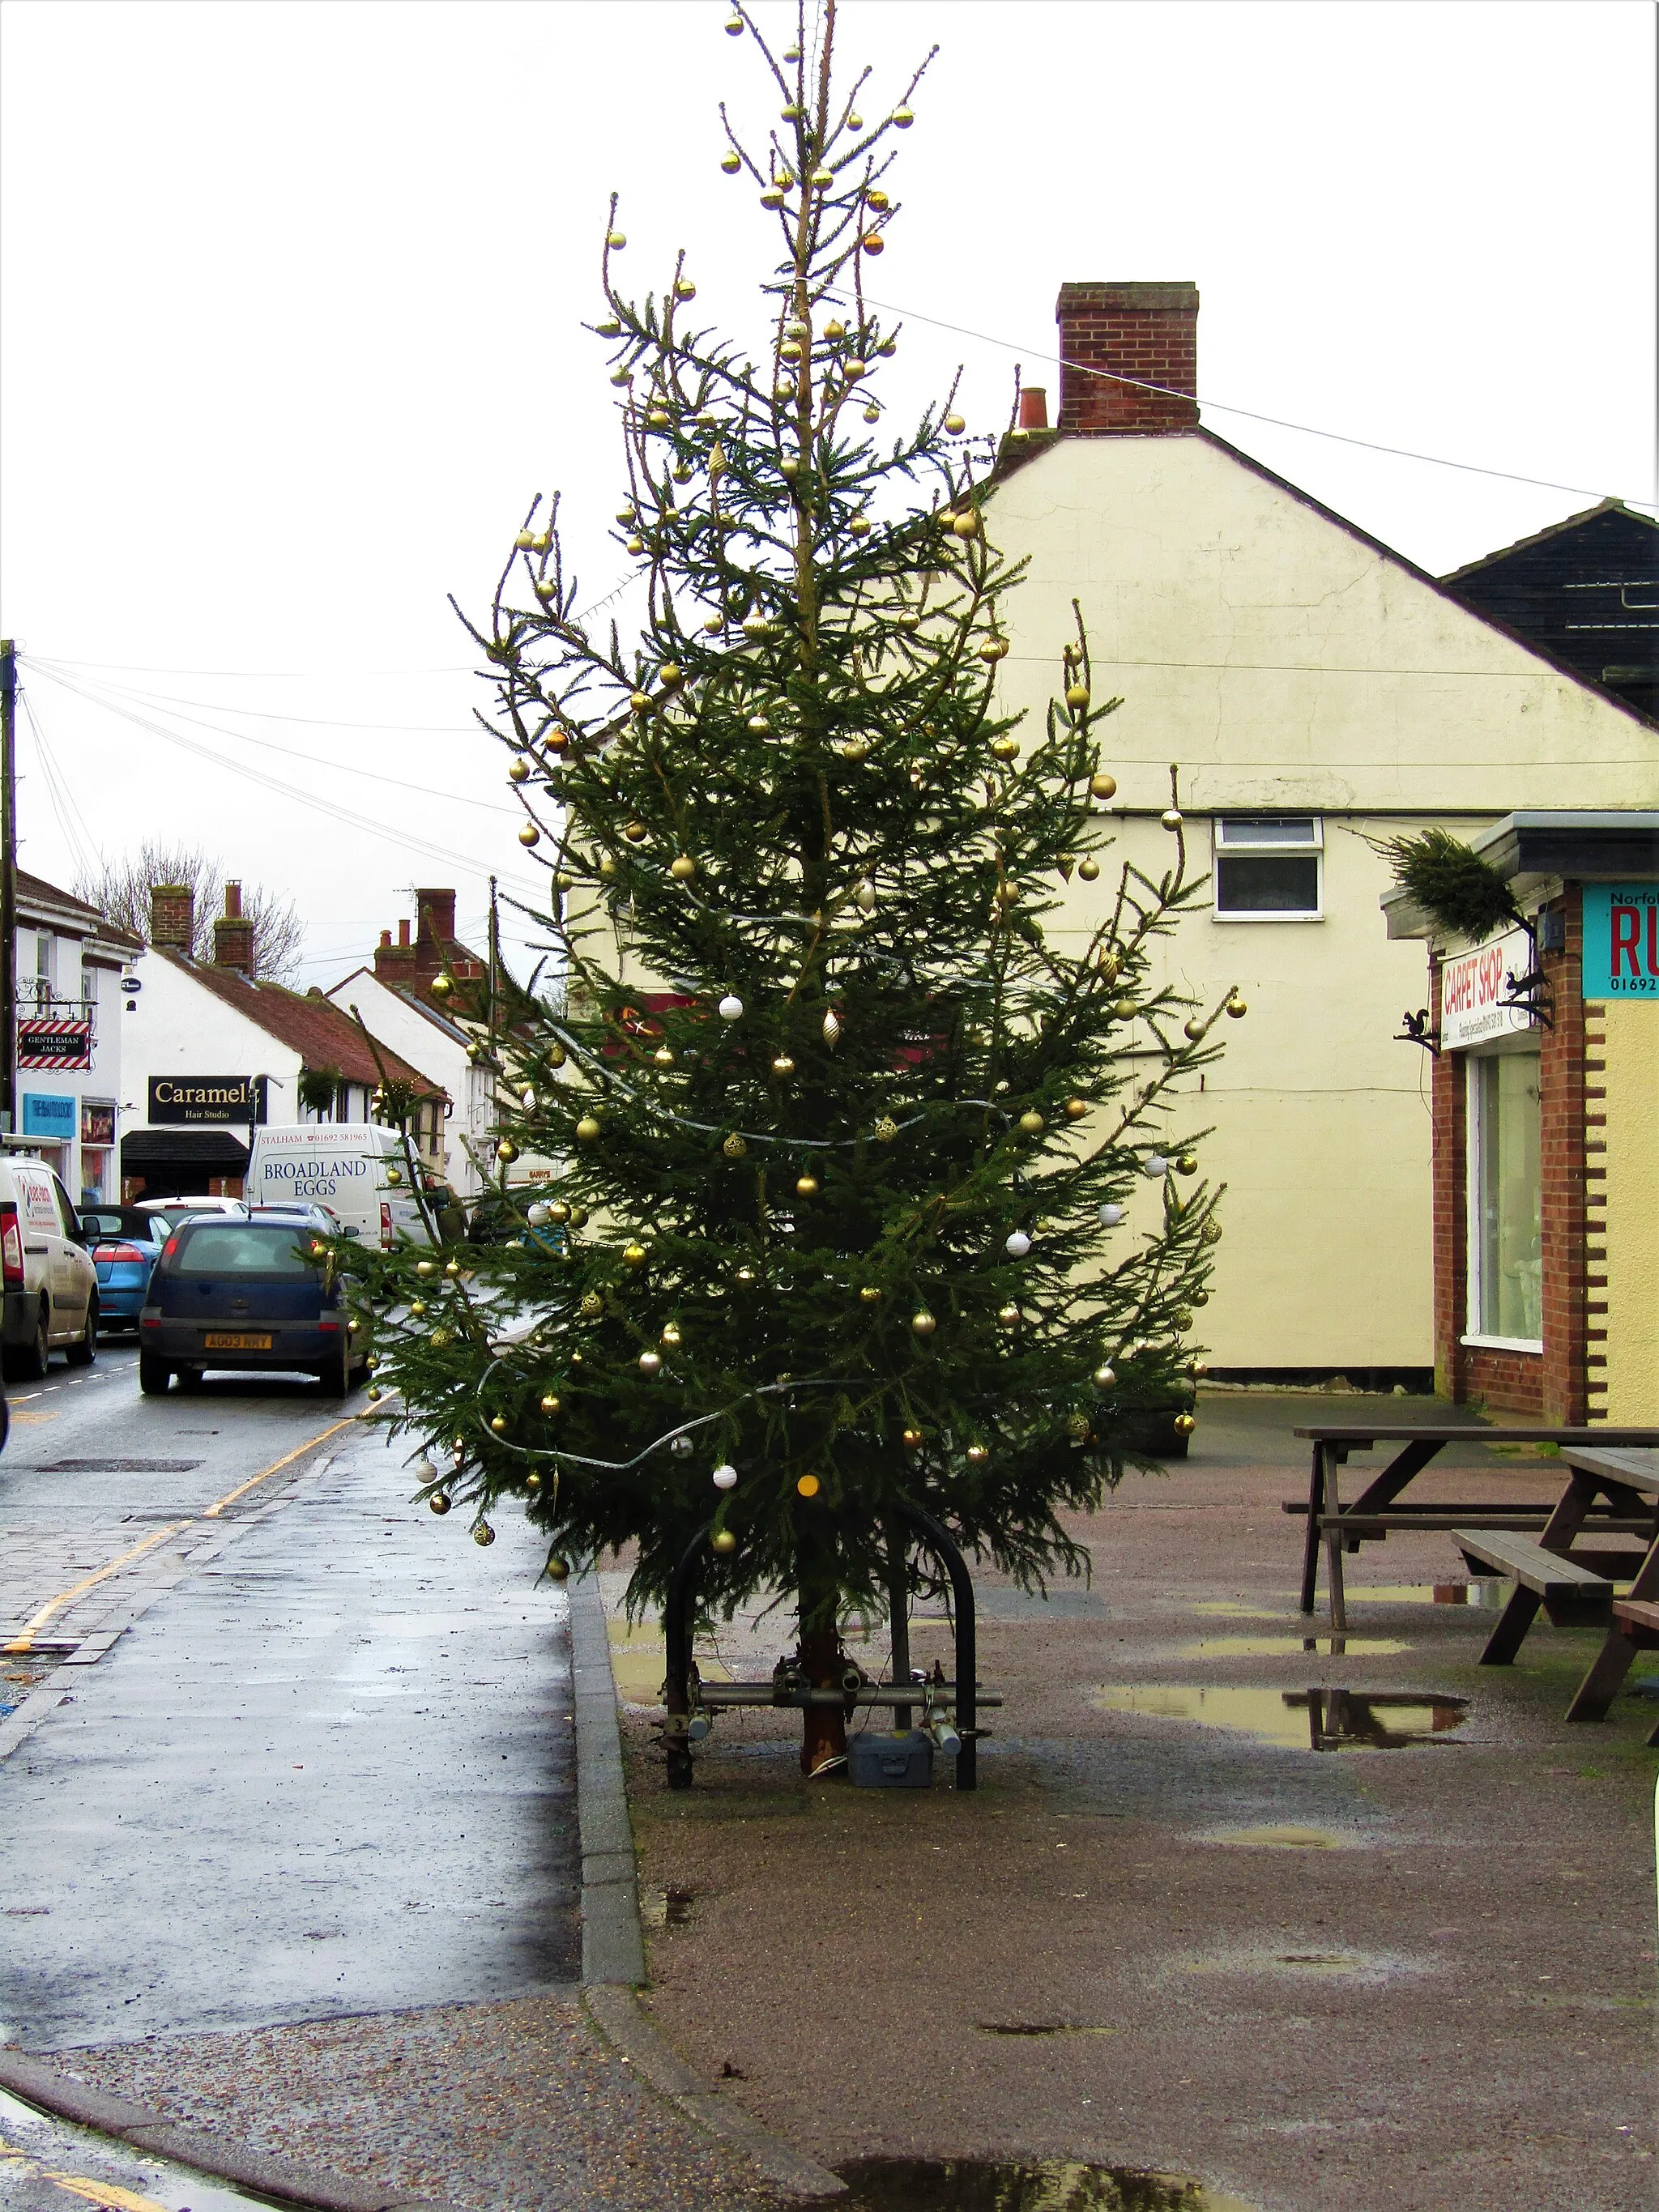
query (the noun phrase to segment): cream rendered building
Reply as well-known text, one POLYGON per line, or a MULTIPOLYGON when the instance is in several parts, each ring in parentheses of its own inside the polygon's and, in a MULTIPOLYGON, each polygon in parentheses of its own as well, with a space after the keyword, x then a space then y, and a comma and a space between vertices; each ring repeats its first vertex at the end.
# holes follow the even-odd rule
POLYGON ((1004 609, 1012 649, 1000 671, 1004 702, 1040 724, 1080 601, 1090 638, 1096 701, 1121 695, 1125 703, 1101 730, 1103 761, 1120 786, 1109 808, 1117 841, 1096 884, 1071 883, 1060 928, 1091 929, 1127 858, 1157 878, 1173 861, 1173 837, 1160 824, 1176 762, 1191 866, 1213 880, 1163 953, 1166 977, 1209 1006, 1236 984, 1250 1012, 1216 1032, 1226 1048, 1191 1116, 1216 1131, 1200 1147, 1204 1173, 1228 1186, 1213 1294, 1200 1323, 1215 1372, 1424 1381, 1433 1369, 1427 1055, 1396 1035, 1425 994, 1420 947, 1382 937, 1377 902, 1392 880, 1378 842, 1439 822, 1466 836, 1516 808, 1649 808, 1659 802, 1659 732, 1641 715, 1470 611, 1424 572, 1198 426, 1194 403, 1196 294, 1189 285, 1090 285, 1062 289, 1060 426, 1014 434, 984 510, 991 542, 1030 569, 1004 609))

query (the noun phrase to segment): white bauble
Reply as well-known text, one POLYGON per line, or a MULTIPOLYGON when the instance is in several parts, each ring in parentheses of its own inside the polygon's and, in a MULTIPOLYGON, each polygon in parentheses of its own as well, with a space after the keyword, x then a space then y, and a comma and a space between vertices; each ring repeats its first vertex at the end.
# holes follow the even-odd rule
POLYGON ((715 1488, 727 1492, 735 1486, 738 1480, 737 1470, 728 1463, 719 1467, 714 1471, 712 1479, 715 1488))
POLYGON ((1124 1218, 1124 1208, 1118 1204, 1109 1202, 1102 1205, 1099 1210, 1099 1219, 1102 1226, 1109 1229, 1118 1225, 1124 1218))
POLYGON ((1023 1231, 1017 1230, 1006 1237, 1005 1249, 1009 1255, 1017 1259, 1024 1259, 1031 1249, 1031 1240, 1029 1235, 1023 1231))
POLYGON ((734 994, 727 994, 719 1003, 718 1011, 721 1018, 728 1022, 734 1022, 740 1019, 744 1011, 743 1001, 734 994))
POLYGON ((1170 1161, 1160 1153, 1153 1152, 1146 1157, 1142 1163, 1142 1172, 1150 1178, 1162 1178, 1170 1171, 1170 1161))

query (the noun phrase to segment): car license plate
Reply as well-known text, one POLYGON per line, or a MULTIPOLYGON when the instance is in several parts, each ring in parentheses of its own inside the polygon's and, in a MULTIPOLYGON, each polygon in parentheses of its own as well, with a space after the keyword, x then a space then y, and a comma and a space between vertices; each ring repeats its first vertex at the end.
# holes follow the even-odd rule
POLYGON ((239 1332, 209 1332, 205 1334, 204 1342, 205 1351, 270 1351, 274 1340, 270 1334, 239 1332))

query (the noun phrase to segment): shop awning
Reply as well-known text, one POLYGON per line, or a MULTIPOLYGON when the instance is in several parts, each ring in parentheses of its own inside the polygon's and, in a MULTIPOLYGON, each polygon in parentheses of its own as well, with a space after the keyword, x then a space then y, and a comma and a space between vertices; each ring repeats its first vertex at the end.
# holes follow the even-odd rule
POLYGON ((120 1149, 123 1175, 141 1174, 155 1167, 187 1167, 205 1175, 240 1176, 246 1171, 250 1148, 226 1129, 177 1127, 133 1130, 122 1137, 120 1149))

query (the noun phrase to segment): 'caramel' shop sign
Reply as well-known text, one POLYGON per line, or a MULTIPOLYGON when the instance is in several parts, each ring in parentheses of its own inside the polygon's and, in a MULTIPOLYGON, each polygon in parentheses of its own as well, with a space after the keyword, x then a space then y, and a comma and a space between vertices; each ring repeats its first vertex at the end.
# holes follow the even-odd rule
POLYGON ((1468 952, 1445 960, 1442 974, 1440 1041, 1443 1050, 1458 1050, 1529 1030, 1533 1025, 1525 1007, 1507 1004, 1513 985, 1532 972, 1532 942, 1526 930, 1516 927, 1468 952))

